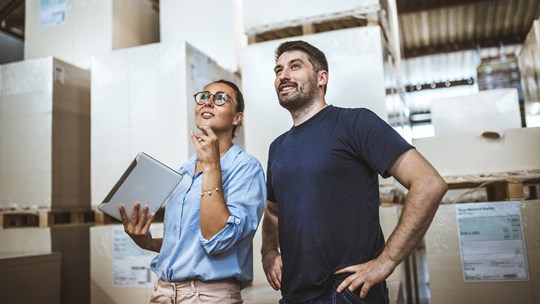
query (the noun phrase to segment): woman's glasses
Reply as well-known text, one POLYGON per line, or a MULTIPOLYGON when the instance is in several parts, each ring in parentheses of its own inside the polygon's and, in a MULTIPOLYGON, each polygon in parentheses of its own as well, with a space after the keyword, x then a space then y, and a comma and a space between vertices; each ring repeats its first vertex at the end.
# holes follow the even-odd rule
POLYGON ((223 105, 232 98, 224 92, 217 92, 214 94, 211 93, 206 91, 202 91, 197 93, 193 95, 196 103, 199 105, 202 105, 212 98, 213 99, 213 103, 217 106, 221 106, 223 105))

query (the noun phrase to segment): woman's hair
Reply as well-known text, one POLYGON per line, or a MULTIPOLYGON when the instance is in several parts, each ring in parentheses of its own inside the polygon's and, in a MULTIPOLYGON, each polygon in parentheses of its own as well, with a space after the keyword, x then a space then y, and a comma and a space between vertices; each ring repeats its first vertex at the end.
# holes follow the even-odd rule
MULTIPOLYGON (((236 111, 239 112, 243 112, 245 107, 244 99, 242 93, 236 84, 230 81, 224 80, 225 79, 220 79, 209 84, 217 83, 221 83, 226 85, 233 89, 235 93, 234 99, 236 100, 236 111)), ((232 135, 233 139, 237 130, 240 125, 234 125, 233 127, 233 131, 232 135)))

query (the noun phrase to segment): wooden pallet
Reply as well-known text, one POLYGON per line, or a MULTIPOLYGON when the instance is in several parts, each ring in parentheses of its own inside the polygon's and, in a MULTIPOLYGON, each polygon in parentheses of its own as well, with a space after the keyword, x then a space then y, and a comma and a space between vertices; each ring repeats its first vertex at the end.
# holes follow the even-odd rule
POLYGON ((300 25, 296 25, 268 30, 260 33, 248 35, 248 43, 250 44, 267 41, 291 37, 318 33, 336 30, 373 25, 380 25, 377 15, 373 16, 366 16, 362 17, 350 16, 344 16, 334 19, 307 22, 300 25))
MULTIPOLYGON (((465 194, 469 194, 478 191, 485 191, 485 193, 480 201, 504 201, 515 200, 536 199, 540 199, 540 194, 536 185, 540 185, 540 170, 533 171, 511 172, 496 174, 470 175, 464 176, 448 176, 444 178, 448 185, 448 190, 467 190, 465 194), (527 187, 529 191, 526 194, 527 187)), ((382 185, 380 188, 380 205, 402 204, 405 202, 407 191, 402 187, 391 185, 382 185)), ((446 200, 442 203, 456 203, 463 202, 460 196, 457 201, 452 201, 446 200)))
POLYGON ((502 201, 513 200, 538 199, 539 193, 536 193, 536 187, 531 186, 540 184, 540 171, 536 170, 532 171, 512 172, 495 174, 444 177, 450 190, 457 189, 469 189, 470 192, 481 189, 485 189, 487 196, 487 201, 502 201), (526 197, 524 189, 530 187, 529 197, 526 197))
POLYGON ((404 188, 397 185, 388 184, 386 185, 379 185, 379 201, 381 206, 388 206, 398 204, 403 204, 406 197, 406 193, 402 192, 404 188))
POLYGON ((51 210, 47 208, 32 209, 28 208, 29 209, 11 210, 0 210, 0 229, 30 227, 48 227, 56 225, 70 224, 93 223, 95 216, 93 210, 51 210))

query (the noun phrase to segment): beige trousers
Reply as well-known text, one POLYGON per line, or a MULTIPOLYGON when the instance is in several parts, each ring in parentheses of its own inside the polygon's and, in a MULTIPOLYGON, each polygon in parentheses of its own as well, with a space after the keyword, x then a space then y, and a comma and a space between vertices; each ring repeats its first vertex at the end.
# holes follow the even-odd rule
POLYGON ((241 296, 241 291, 238 282, 234 279, 227 279, 207 282, 195 279, 190 279, 179 282, 167 282, 160 280, 155 284, 150 303, 169 304, 189 304, 218 303, 229 304, 243 303, 241 296))

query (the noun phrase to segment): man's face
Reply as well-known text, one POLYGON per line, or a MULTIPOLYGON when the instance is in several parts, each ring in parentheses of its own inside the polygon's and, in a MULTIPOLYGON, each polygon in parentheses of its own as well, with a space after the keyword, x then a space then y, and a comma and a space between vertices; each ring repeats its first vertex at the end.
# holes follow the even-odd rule
POLYGON ((280 104, 289 111, 302 109, 312 104, 317 96, 318 91, 317 78, 317 74, 314 70, 305 53, 300 51, 290 51, 282 54, 277 61, 274 70, 276 76, 275 81, 275 87, 280 104))

